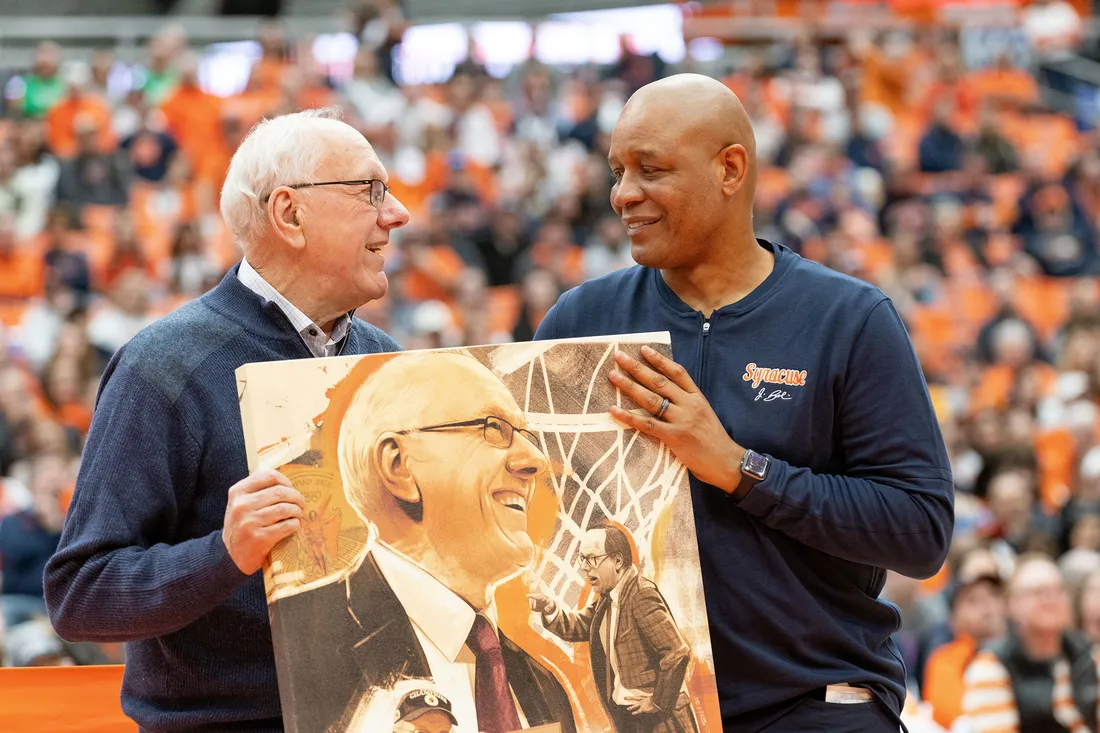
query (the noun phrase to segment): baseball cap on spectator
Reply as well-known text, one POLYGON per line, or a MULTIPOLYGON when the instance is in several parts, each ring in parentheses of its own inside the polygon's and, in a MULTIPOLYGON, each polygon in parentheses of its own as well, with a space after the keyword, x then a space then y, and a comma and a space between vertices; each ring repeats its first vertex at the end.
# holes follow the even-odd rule
POLYGON ((954 579, 948 589, 947 597, 949 608, 954 608, 962 594, 971 589, 983 584, 988 583, 998 590, 1004 590, 1005 582, 996 566, 996 561, 992 554, 977 550, 963 560, 954 579))
POLYGON ((450 700, 443 695, 431 689, 418 689, 407 694, 401 699, 396 712, 396 721, 402 721, 411 722, 432 711, 439 711, 445 714, 455 726, 459 723, 452 712, 450 700))

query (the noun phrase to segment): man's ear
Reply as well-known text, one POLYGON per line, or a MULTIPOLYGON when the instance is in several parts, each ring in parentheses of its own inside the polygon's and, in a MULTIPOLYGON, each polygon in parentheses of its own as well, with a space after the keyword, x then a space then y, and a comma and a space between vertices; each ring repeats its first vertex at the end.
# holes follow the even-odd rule
POLYGON ((302 207, 295 201, 295 197, 289 188, 276 189, 268 202, 268 212, 269 224, 278 237, 295 249, 299 249, 305 246, 304 224, 305 216, 302 207))
POLYGON ((720 154, 724 169, 722 187, 727 195, 733 195, 743 187, 748 178, 750 162, 748 152, 742 144, 734 144, 725 148, 720 154))
POLYGON ((381 435, 376 441, 372 457, 382 485, 392 496, 407 503, 421 503, 421 494, 407 464, 407 456, 402 450, 397 433, 389 432, 381 435))

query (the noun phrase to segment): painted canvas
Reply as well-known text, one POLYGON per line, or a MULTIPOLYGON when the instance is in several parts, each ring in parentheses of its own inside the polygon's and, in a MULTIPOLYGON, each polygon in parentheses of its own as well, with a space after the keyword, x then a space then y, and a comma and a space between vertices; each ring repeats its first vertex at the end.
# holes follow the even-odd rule
POLYGON ((264 569, 285 725, 289 732, 445 733, 717 731, 721 729, 687 471, 661 443, 617 424, 608 413, 613 404, 639 410, 608 381, 616 348, 637 356, 643 343, 670 354, 668 333, 245 365, 236 372, 250 470, 279 468, 307 500, 301 529, 274 549, 264 569))

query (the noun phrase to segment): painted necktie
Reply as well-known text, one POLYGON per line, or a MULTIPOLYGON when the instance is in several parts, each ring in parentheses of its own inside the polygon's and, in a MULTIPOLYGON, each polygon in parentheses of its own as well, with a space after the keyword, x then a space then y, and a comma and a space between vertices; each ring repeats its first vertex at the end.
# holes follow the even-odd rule
POLYGON ((475 702, 479 730, 483 733, 511 733, 520 729, 520 722, 511 694, 499 638, 491 623, 483 615, 477 615, 466 642, 476 658, 475 677, 475 702))

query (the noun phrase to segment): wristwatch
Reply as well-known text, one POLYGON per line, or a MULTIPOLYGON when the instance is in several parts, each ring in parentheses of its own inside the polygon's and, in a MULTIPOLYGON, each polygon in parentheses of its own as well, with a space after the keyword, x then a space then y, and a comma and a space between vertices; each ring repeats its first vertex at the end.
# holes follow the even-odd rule
POLYGON ((756 483, 765 479, 770 468, 770 457, 746 448, 740 467, 742 477, 741 482, 731 495, 735 502, 741 501, 749 492, 756 483))
POLYGON ((770 467, 770 457, 756 452, 748 448, 745 452, 741 465, 741 472, 746 475, 758 481, 764 480, 770 467))

